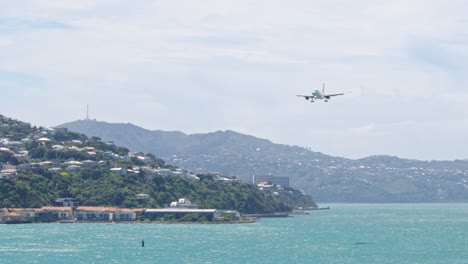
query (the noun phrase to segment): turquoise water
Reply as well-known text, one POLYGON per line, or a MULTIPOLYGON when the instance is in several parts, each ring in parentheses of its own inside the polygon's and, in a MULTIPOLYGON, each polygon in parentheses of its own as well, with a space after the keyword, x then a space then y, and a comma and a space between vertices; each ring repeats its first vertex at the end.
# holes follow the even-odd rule
POLYGON ((331 210, 321 211, 311 211, 309 215, 300 215, 288 218, 260 219, 256 224, 221 224, 217 225, 187 224, 46 224, 0 225, 0 263, 258 263, 468 263, 468 204, 355 204, 349 205, 331 205, 331 210), (142 238, 145 242, 145 247, 141 247, 142 238))

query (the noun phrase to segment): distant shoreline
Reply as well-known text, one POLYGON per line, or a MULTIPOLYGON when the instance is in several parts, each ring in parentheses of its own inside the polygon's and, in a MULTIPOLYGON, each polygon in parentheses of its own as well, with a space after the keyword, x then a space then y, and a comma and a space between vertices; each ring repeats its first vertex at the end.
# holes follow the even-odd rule
MULTIPOLYGON (((256 223, 258 217, 246 217, 246 220, 230 221, 212 221, 192 222, 188 222, 166 221, 81 221, 81 220, 62 222, 64 221, 55 221, 49 223, 72 224, 241 224, 256 223)), ((27 223, 30 224, 49 224, 45 222, 41 223, 27 223)), ((6 224, 8 223, 3 223, 6 224)))

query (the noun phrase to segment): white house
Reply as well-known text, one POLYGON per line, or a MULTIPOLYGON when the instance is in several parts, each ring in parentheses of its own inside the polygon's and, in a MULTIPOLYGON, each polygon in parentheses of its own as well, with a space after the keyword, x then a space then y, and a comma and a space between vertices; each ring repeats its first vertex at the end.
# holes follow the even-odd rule
POLYGON ((41 143, 46 143, 52 141, 50 139, 43 137, 44 138, 40 138, 37 140, 41 143))
POLYGON ((198 206, 197 205, 193 203, 189 200, 185 198, 181 198, 177 201, 171 202, 170 207, 173 208, 198 208, 198 206))
POLYGON ((127 174, 127 170, 123 168, 117 167, 116 168, 112 168, 109 170, 113 173, 119 174, 121 175, 125 175, 127 174))
POLYGON ((71 165, 67 167, 66 170, 66 171, 71 172, 76 172, 80 170, 81 168, 81 166, 77 165, 71 165))
POLYGON ((169 169, 156 169, 156 173, 162 176, 169 176, 173 174, 173 171, 169 169))

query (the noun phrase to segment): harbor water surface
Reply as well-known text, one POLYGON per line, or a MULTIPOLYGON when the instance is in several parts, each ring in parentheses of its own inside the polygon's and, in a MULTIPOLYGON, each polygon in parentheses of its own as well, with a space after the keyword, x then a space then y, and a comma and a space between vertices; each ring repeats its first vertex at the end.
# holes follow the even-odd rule
POLYGON ((0 225, 0 263, 468 263, 468 204, 332 204, 330 210, 310 211, 310 215, 300 215, 284 218, 268 218, 260 219, 254 224, 75 224, 42 224, 0 225))

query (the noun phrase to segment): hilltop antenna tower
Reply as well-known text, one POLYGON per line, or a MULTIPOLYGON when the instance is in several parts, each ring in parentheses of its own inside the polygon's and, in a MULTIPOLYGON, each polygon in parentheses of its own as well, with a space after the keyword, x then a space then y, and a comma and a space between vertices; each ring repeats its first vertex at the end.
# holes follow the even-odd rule
POLYGON ((87 104, 87 111, 86 120, 89 120, 89 104, 87 104))

